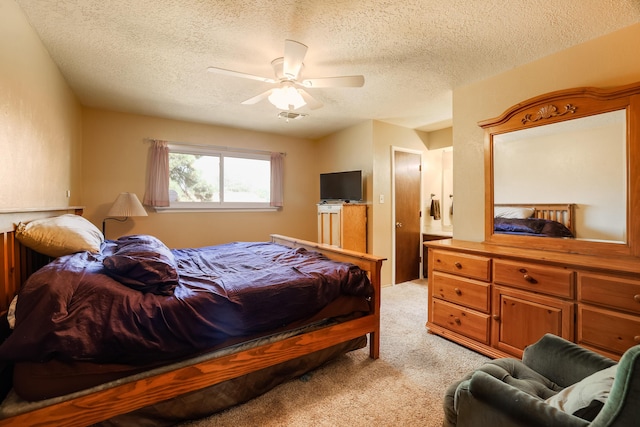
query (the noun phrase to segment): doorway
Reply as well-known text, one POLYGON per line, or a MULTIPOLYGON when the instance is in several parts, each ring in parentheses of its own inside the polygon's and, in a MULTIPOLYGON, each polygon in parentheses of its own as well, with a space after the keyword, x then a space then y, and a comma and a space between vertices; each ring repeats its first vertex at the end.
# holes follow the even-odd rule
POLYGON ((392 148, 393 191, 394 257, 394 284, 414 280, 420 278, 421 242, 421 209, 422 203, 421 199, 422 153, 418 151, 404 150, 397 148, 392 148))

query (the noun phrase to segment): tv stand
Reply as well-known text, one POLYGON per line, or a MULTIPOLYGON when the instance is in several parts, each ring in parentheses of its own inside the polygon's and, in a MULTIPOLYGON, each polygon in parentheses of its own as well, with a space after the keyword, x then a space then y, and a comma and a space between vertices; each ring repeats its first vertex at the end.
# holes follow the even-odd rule
POLYGON ((367 252, 367 208, 366 204, 347 203, 346 202, 329 204, 323 202, 318 205, 318 242, 322 244, 326 244, 360 252, 367 252))

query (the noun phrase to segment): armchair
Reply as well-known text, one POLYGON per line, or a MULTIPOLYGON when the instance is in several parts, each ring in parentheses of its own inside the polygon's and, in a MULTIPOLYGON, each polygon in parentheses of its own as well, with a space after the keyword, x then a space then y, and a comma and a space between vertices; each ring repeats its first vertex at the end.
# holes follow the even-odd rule
POLYGON ((640 344, 626 351, 617 365, 615 361, 551 334, 547 334, 538 341, 525 349, 522 361, 510 358, 494 359, 450 386, 445 394, 444 403, 444 427, 489 426, 493 427, 548 426, 588 426, 593 427, 638 425, 640 414, 640 344), (605 397, 604 402, 587 399, 590 404, 576 412, 571 413, 558 409, 557 398, 572 395, 571 399, 588 397, 586 389, 591 392, 602 386, 593 379, 604 376, 611 386, 610 391, 606 385, 599 395, 605 397))

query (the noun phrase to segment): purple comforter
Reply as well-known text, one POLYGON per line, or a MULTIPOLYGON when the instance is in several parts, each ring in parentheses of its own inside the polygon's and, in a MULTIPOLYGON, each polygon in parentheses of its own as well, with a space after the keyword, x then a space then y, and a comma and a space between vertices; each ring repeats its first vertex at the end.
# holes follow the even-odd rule
POLYGON ((107 241, 98 255, 84 252, 59 258, 32 275, 20 291, 16 313, 16 328, 0 348, 0 360, 20 360, 45 361, 50 359, 90 361, 108 363, 133 363, 172 358, 213 347, 231 337, 240 337, 272 330, 312 315, 342 294, 366 297, 372 296, 373 289, 365 273, 354 265, 331 261, 319 253, 268 243, 234 243, 194 249, 162 250, 142 256, 120 241, 107 241), (140 285, 159 282, 158 292, 140 285), (174 267, 177 275, 173 276, 169 270, 174 267))

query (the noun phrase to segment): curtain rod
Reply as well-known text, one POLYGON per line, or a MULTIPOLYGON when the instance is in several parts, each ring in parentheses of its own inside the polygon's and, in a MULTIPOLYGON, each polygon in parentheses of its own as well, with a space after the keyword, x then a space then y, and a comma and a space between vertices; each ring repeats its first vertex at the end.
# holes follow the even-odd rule
MULTIPOLYGON (((222 151, 241 152, 245 153, 258 154, 271 154, 272 151, 252 149, 241 148, 237 147, 219 146, 204 144, 192 143, 176 141, 165 141, 169 144, 172 144, 184 146, 200 147, 204 147, 222 151)), ((143 142, 151 142, 162 139, 151 138, 145 138, 143 142)), ((279 152, 280 155, 286 156, 286 152, 279 152)))

